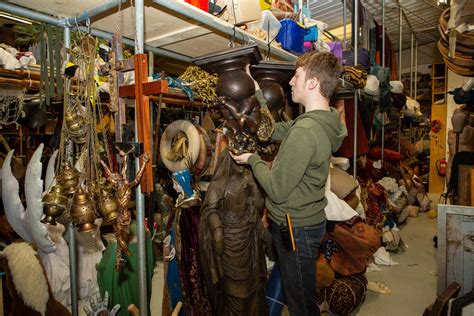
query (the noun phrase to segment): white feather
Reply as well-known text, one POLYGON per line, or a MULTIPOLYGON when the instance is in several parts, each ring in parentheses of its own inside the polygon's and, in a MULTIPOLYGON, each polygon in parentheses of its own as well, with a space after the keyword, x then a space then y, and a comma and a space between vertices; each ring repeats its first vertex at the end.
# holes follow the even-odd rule
POLYGON ((47 168, 45 179, 45 191, 48 191, 53 184, 53 183, 55 176, 55 166, 56 158, 58 154, 58 150, 55 150, 53 154, 51 156, 48 163, 47 168))
POLYGON ((35 243, 42 252, 49 253, 55 251, 56 247, 49 237, 47 229, 40 221, 43 216, 43 205, 42 201, 43 185, 43 181, 41 178, 42 167, 41 158, 44 145, 41 143, 34 153, 27 167, 25 179, 25 192, 27 208, 26 213, 26 220, 35 243))
POLYGON ((2 199, 8 221, 16 233, 24 240, 31 243, 33 239, 25 219, 26 215, 24 206, 21 201, 19 195, 19 184, 17 180, 13 175, 10 164, 14 151, 12 149, 7 155, 4 161, 2 169, 2 199))

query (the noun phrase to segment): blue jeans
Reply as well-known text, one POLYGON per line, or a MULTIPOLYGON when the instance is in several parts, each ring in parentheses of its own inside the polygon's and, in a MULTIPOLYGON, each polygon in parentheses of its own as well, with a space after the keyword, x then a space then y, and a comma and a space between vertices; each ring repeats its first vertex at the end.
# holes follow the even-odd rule
POLYGON ((326 221, 316 225, 304 227, 294 227, 294 233, 297 251, 293 252, 285 249, 282 242, 279 224, 272 223, 272 238, 278 257, 278 264, 280 265, 283 287, 290 315, 295 316, 300 316, 321 315, 316 302, 316 261, 318 254, 320 244, 325 232, 326 221))

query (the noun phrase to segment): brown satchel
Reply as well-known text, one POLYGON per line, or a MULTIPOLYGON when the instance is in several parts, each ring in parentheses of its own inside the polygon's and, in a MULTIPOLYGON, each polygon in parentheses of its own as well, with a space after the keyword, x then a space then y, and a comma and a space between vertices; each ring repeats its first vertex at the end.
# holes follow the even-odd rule
POLYGON ((367 257, 371 256, 381 245, 381 237, 379 232, 374 228, 363 222, 357 222, 351 227, 344 225, 336 225, 334 231, 326 234, 325 240, 332 240, 336 243, 337 249, 331 256, 328 262, 330 267, 339 274, 347 276, 365 272, 367 264, 367 257))

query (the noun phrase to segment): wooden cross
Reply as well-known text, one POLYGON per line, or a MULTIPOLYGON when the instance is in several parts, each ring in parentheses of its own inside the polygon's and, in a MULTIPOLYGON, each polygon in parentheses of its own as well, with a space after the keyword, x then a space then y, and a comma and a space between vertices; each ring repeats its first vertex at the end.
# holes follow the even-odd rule
MULTIPOLYGON (((116 69, 122 72, 134 70, 135 76, 135 83, 131 85, 127 85, 119 86, 118 93, 119 98, 135 98, 136 101, 135 116, 138 134, 138 141, 144 144, 144 152, 152 154, 152 148, 151 143, 152 131, 150 121, 149 95, 167 93, 168 91, 168 84, 166 80, 161 80, 148 82, 148 63, 146 54, 136 54, 133 58, 126 60, 118 60, 116 63, 116 69)), ((141 189, 143 193, 151 193, 154 189, 152 163, 147 163, 141 182, 141 189)), ((125 116, 124 107, 119 104, 118 112, 119 121, 122 123, 125 116)), ((144 162, 141 158, 141 164, 144 162)))

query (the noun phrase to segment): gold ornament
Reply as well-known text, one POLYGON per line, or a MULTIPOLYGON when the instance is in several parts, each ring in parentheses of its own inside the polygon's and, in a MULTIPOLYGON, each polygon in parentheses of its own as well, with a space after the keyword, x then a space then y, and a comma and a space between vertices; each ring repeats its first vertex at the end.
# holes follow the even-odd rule
POLYGON ((94 223, 96 217, 95 213, 95 209, 91 200, 89 197, 88 193, 79 187, 76 192, 74 198, 74 202, 71 208, 71 216, 75 224, 79 227, 79 231, 82 232, 90 231, 97 227, 94 223))
POLYGON ((101 198, 99 210, 104 218, 104 220, 102 224, 103 226, 113 224, 118 216, 117 209, 118 211, 118 203, 113 188, 105 185, 101 187, 101 198))
POLYGON ((40 221, 46 224, 56 225, 55 218, 59 217, 63 213, 67 206, 68 200, 67 196, 63 195, 62 188, 60 185, 56 184, 51 189, 42 199, 43 204, 44 202, 44 207, 43 211, 46 217, 40 221))
POLYGON ((61 186, 64 193, 68 195, 73 195, 76 190, 78 183, 79 179, 77 171, 71 166, 69 162, 64 162, 63 167, 63 169, 59 177, 59 182, 61 186))

